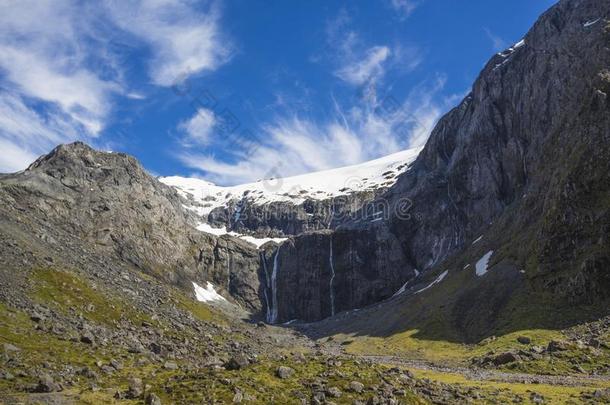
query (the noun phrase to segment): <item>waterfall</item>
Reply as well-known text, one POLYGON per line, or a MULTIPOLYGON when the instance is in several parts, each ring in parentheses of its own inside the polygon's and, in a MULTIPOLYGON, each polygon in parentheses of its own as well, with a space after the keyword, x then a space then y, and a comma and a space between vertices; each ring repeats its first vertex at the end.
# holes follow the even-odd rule
POLYGON ((267 322, 271 324, 276 323, 278 316, 278 311, 277 288, 277 284, 278 262, 278 258, 281 246, 280 244, 277 249, 274 257, 274 261, 272 273, 271 278, 271 284, 272 300, 271 298, 272 305, 269 310, 267 314, 267 322))
POLYGON ((331 312, 331 316, 335 316, 335 295, 333 285, 334 280, 335 276, 335 271, 333 261, 333 253, 332 234, 330 237, 330 250, 329 259, 331 274, 329 285, 330 294, 331 312))
POLYGON ((259 255, 261 259, 265 276, 265 281, 264 294, 266 306, 267 313, 266 314, 266 319, 269 320, 270 310, 270 304, 268 294, 268 290, 270 282, 267 267, 265 254, 262 250, 259 255))
POLYGON ((230 295, 231 272, 230 274, 231 262, 231 256, 230 251, 227 251, 227 256, 228 254, 227 261, 227 291, 230 295))

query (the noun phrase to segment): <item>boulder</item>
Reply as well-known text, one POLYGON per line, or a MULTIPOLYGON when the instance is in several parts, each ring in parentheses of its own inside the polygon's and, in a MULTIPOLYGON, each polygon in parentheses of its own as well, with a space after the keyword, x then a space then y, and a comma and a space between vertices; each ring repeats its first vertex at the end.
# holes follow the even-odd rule
POLYGON ((504 352, 494 357, 492 361, 494 365, 498 366, 514 362, 518 360, 519 359, 517 355, 515 353, 511 352, 504 352))
POLYGON ((280 366, 276 371, 276 376, 281 379, 287 379, 293 376, 295 372, 295 370, 289 367, 285 366, 280 366))
POLYGON ((228 370, 239 370, 246 367, 250 364, 249 360, 245 355, 241 354, 237 354, 229 359, 229 361, 225 364, 225 368, 228 370))
POLYGON ((141 397, 144 391, 144 389, 142 379, 138 378, 130 378, 128 382, 129 386, 127 393, 126 392, 126 397, 130 399, 136 399, 141 397))
POLYGON ((43 374, 39 379, 37 386, 35 388, 35 392, 44 393, 49 393, 54 392, 61 391, 61 385, 55 382, 51 376, 47 374, 43 374))
POLYGON ((360 393, 363 392, 364 388, 364 385, 361 383, 357 381, 351 381, 349 385, 349 390, 356 393, 360 393))

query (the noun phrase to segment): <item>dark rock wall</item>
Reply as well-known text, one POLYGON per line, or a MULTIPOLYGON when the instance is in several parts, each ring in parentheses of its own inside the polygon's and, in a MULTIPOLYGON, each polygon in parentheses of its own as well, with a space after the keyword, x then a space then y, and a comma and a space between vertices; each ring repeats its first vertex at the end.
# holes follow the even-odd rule
POLYGON ((567 299, 577 294, 584 300, 587 294, 609 294, 602 291, 608 280, 606 263, 610 255, 608 236, 609 222, 610 74, 610 2, 591 0, 564 0, 545 13, 526 36, 524 45, 491 59, 462 103, 440 120, 423 151, 414 164, 382 198, 391 205, 393 214, 388 221, 350 221, 339 226, 336 232, 302 235, 291 241, 281 255, 284 281, 279 284, 280 305, 279 322, 294 318, 315 320, 329 315, 329 276, 328 255, 330 239, 335 242, 335 283, 340 310, 355 308, 389 297, 415 274, 413 269, 426 270, 435 267, 452 256, 470 249, 471 242, 497 222, 505 224, 505 229, 489 236, 513 259, 541 274, 540 287, 553 285, 567 299), (584 25, 599 18, 598 23, 589 26, 584 25), (559 271, 567 271, 570 275, 558 276, 559 271))

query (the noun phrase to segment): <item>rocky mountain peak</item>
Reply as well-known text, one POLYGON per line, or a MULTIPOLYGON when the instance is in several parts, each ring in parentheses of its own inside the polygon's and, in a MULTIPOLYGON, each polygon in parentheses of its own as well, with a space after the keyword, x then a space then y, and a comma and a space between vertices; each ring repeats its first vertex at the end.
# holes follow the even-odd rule
POLYGON ((36 173, 43 173, 51 177, 61 180, 64 185, 72 187, 94 185, 98 186, 104 184, 117 186, 131 184, 135 182, 145 182, 152 185, 152 178, 135 158, 123 153, 106 152, 96 150, 81 141, 72 143, 59 145, 48 154, 40 157, 26 169, 25 173, 32 175, 36 173))

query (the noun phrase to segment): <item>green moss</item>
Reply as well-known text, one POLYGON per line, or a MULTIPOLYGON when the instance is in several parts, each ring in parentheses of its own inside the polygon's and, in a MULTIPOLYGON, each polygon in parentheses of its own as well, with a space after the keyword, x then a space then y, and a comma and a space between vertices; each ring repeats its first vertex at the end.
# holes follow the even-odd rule
POLYGON ((199 302, 192 298, 186 296, 180 292, 176 291, 171 294, 172 299, 176 302, 178 307, 192 314, 198 320, 206 322, 214 322, 218 324, 226 324, 226 318, 218 312, 213 310, 208 306, 203 303, 199 302))
POLYGON ((36 269, 31 275, 32 282, 35 286, 32 295, 34 300, 43 304, 49 305, 66 314, 81 315, 89 321, 106 324, 113 324, 122 319, 128 320, 135 324, 141 323, 143 321, 151 322, 149 317, 132 307, 125 301, 98 290, 83 278, 79 277, 76 273, 49 269, 36 269))
POLYGON ((4 305, 0 303, 0 342, 13 344, 21 349, 17 354, 21 365, 35 365, 47 362, 54 364, 70 364, 78 366, 91 366, 100 354, 97 350, 88 345, 73 342, 69 340, 62 340, 48 333, 35 330, 35 325, 24 312, 9 309, 4 305))

